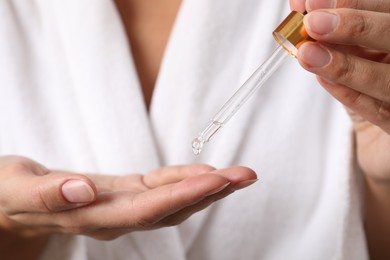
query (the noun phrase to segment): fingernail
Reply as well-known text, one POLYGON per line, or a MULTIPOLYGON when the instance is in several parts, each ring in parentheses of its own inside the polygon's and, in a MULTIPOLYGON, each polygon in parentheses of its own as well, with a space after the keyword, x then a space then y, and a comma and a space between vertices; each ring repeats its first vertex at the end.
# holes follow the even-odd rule
POLYGON ((78 180, 70 180, 65 183, 62 187, 62 191, 63 195, 66 199, 67 200, 72 203, 87 203, 93 201, 94 197, 94 192, 92 188, 86 183, 84 181, 78 180))
POLYGON ((331 56, 329 51, 322 46, 316 43, 307 43, 303 45, 302 45, 300 49, 299 48, 299 53, 298 55, 302 62, 309 66, 310 67, 317 68, 321 68, 326 66, 330 63, 331 59, 331 56))
POLYGON ((335 8, 337 4, 336 0, 307 0, 306 6, 308 7, 308 10, 324 9, 331 8, 335 8))
POLYGON ((230 182, 227 183, 221 186, 216 189, 209 192, 205 194, 205 196, 209 196, 217 193, 221 191, 226 188, 226 187, 230 185, 230 182))
POLYGON ((307 30, 313 32, 317 34, 324 35, 334 32, 337 27, 338 27, 339 23, 339 17, 333 13, 320 11, 316 11, 310 13, 305 16, 304 21, 305 26, 307 30))
POLYGON ((234 188, 236 190, 242 189, 247 187, 257 182, 258 181, 256 178, 255 180, 251 180, 243 181, 235 185, 234 188))

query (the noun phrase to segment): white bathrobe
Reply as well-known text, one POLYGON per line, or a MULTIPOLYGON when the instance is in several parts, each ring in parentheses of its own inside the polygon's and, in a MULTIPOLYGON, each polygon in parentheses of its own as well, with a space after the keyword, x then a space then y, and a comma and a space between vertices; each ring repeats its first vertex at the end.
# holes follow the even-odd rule
POLYGON ((351 123, 344 109, 319 86, 314 77, 302 69, 291 57, 268 82, 206 146, 200 156, 193 156, 191 149, 191 141, 220 107, 277 46, 271 35, 272 31, 289 12, 288 0, 184 0, 177 19, 162 62, 149 113, 147 112, 124 29, 112 0, 0 0, 0 155, 15 154, 29 157, 51 168, 111 174, 143 173, 164 165, 196 163, 207 163, 217 167, 225 167, 238 164, 254 168, 261 180, 249 188, 238 192, 192 217, 180 226, 145 232, 135 232, 109 242, 98 241, 82 236, 54 235, 41 259, 137 259, 181 260, 294 259, 366 259, 367 255, 362 225, 361 196, 352 154, 351 123))

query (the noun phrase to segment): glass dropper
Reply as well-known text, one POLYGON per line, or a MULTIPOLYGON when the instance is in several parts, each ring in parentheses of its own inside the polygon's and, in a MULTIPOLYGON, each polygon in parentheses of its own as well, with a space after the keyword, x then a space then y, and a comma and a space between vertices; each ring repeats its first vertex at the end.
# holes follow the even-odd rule
POLYGON ((306 31, 303 24, 303 18, 306 13, 302 14, 298 12, 294 11, 273 31, 273 36, 280 45, 271 55, 251 76, 235 93, 222 107, 214 116, 201 133, 193 140, 192 145, 193 152, 197 155, 201 153, 204 144, 210 141, 210 140, 231 118, 242 106, 258 89, 262 87, 269 78, 280 66, 289 54, 296 58, 298 49, 301 44, 306 41, 311 40, 306 31))

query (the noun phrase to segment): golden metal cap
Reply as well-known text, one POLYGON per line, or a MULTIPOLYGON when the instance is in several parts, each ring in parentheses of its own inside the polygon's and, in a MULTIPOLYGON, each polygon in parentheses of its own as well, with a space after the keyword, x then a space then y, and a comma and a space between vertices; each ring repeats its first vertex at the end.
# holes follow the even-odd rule
POLYGON ((312 40, 307 33, 303 23, 304 14, 294 11, 292 11, 280 25, 274 30, 273 35, 277 42, 285 48, 292 56, 296 58, 297 56, 298 49, 304 42, 312 40))

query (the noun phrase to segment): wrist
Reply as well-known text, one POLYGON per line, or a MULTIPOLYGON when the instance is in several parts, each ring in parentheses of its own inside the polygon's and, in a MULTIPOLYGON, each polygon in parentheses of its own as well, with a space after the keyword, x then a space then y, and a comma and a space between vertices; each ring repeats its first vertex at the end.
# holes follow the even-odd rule
POLYGON ((379 181, 374 178, 370 178, 366 177, 365 180, 365 230, 369 252, 372 259, 390 259, 390 253, 388 249, 388 243, 390 236, 390 186, 388 181, 379 181))

